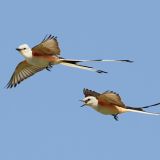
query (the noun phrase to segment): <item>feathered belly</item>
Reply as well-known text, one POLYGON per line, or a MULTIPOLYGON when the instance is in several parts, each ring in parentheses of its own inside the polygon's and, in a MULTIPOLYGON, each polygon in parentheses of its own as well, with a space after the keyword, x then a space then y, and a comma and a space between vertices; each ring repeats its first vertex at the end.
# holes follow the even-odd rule
POLYGON ((118 114, 123 113, 128 111, 124 108, 117 106, 111 105, 107 105, 109 106, 99 106, 97 109, 97 111, 103 114, 107 115, 118 114))
POLYGON ((53 57, 34 57, 26 59, 29 64, 40 67, 46 67, 50 64, 54 65, 57 64, 57 59, 56 59, 53 57))

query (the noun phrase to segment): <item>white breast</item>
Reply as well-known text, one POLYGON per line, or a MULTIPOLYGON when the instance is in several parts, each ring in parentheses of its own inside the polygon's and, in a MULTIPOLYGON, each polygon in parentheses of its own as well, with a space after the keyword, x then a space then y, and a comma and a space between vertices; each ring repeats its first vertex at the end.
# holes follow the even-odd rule
POLYGON ((47 67, 49 64, 50 63, 46 60, 42 58, 36 57, 28 58, 27 56, 26 60, 29 64, 40 67, 47 67))

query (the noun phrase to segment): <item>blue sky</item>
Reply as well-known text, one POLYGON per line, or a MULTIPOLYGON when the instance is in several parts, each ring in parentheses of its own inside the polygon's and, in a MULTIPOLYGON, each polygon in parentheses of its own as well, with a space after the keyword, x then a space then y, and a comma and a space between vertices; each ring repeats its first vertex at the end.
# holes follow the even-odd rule
MULTIPOLYGON (((143 159, 147 160, 159 158, 160 134, 160 117, 157 117, 132 113, 124 114, 119 116, 120 121, 116 122, 111 116, 105 116, 100 114, 89 108, 80 108, 80 104, 79 99, 83 98, 82 91, 84 87, 101 92, 108 90, 112 90, 118 92, 126 104, 132 106, 142 106, 160 102, 160 95, 159 86, 160 78, 159 74, 160 44, 160 25, 159 18, 160 12, 159 8, 160 4, 159 0, 136 0, 132 1, 124 0, 86 0, 77 1, 71 0, 67 1, 63 0, 27 1, 19 1, 21 0, 10 1, 6 0, 1 2, 0 10, 1 28, 0 32, 1 50, 0 85, 1 100, 0 111, 0 159, 7 160, 64 160, 99 159, 104 160, 108 159, 113 160, 119 159, 128 160, 143 159), (14 89, 7 90, 4 87, 10 78, 16 66, 24 58, 14 49, 22 43, 27 43, 32 47, 42 40, 46 34, 52 34, 58 37, 59 44, 61 48, 61 56, 65 58, 86 59, 130 59, 136 61, 132 64, 108 63, 85 63, 100 69, 110 72, 106 75, 100 75, 91 72, 75 69, 68 68, 64 66, 54 66, 51 72, 43 71, 28 79, 14 89)), ((160 112, 160 107, 154 107, 150 111, 160 112)))

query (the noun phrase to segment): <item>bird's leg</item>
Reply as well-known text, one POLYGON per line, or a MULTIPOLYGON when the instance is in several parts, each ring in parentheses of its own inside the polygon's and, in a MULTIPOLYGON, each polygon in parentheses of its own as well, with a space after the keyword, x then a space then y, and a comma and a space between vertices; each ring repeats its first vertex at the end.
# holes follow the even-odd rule
POLYGON ((53 67, 53 64, 51 63, 50 62, 46 68, 46 70, 51 71, 50 69, 53 67))
POLYGON ((120 120, 118 118, 118 114, 114 114, 112 115, 116 121, 120 120))

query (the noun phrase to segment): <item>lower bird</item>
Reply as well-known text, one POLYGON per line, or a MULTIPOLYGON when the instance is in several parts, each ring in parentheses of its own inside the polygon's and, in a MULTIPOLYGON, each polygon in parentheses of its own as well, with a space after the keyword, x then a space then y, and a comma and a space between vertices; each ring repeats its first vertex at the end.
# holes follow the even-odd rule
POLYGON ((134 107, 126 106, 122 101, 120 95, 115 92, 111 91, 107 91, 103 93, 99 93, 88 89, 84 89, 83 92, 85 96, 86 97, 82 100, 79 101, 82 101, 84 104, 80 107, 86 106, 84 105, 89 106, 99 112, 105 115, 111 115, 115 118, 114 119, 118 121, 118 115, 122 113, 129 112, 134 112, 146 114, 151 115, 160 115, 160 113, 153 113, 145 111, 144 109, 147 108, 155 106, 160 105, 160 103, 157 103, 152 105, 141 107, 136 108, 134 107))
POLYGON ((73 67, 86 70, 95 72, 100 73, 107 73, 107 72, 100 70, 94 69, 94 68, 78 64, 80 62, 88 62, 92 61, 107 62, 133 62, 129 60, 82 60, 66 59, 59 57, 60 53, 60 49, 58 44, 57 37, 55 37, 51 35, 49 35, 44 38, 41 43, 32 48, 30 48, 27 44, 23 44, 19 46, 16 50, 20 52, 20 53, 25 59, 25 60, 19 63, 16 68, 11 78, 6 87, 9 88, 16 87, 20 82, 29 77, 42 70, 47 69, 49 72, 53 65, 60 64, 71 67, 73 67))

